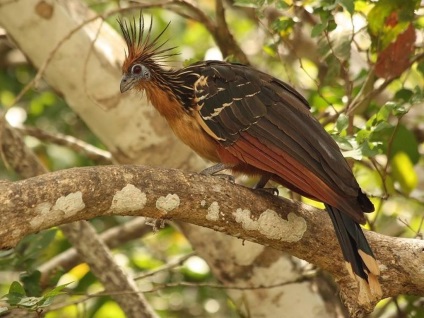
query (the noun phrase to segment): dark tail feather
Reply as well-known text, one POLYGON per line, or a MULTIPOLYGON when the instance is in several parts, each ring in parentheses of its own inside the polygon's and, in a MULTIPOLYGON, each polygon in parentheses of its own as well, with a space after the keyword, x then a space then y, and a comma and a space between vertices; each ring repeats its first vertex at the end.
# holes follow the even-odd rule
POLYGON ((377 278, 380 273, 378 265, 371 249, 359 224, 357 223, 346 214, 335 208, 327 204, 325 204, 327 210, 333 223, 335 230, 344 258, 346 262, 346 266, 350 274, 359 284, 359 298, 361 302, 369 302, 369 300, 376 298, 381 298, 382 294, 382 290, 377 278))

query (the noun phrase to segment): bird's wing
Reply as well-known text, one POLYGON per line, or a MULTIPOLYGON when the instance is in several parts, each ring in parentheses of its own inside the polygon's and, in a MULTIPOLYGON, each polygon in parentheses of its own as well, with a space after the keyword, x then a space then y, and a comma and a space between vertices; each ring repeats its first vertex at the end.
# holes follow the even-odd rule
POLYGON ((246 164, 274 174, 285 181, 286 185, 306 195, 337 207, 349 213, 353 218, 362 220, 362 213, 357 205, 353 208, 351 203, 357 201, 359 187, 348 165, 335 142, 311 114, 306 100, 290 86, 269 75, 242 65, 219 62, 208 62, 198 69, 200 76, 195 85, 195 100, 198 112, 197 119, 206 132, 220 143, 224 149, 246 164))

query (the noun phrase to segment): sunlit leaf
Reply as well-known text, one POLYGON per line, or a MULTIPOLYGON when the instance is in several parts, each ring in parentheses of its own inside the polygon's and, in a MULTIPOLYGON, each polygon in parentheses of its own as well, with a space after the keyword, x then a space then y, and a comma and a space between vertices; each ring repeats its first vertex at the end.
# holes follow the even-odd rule
POLYGON ((288 17, 283 17, 285 16, 281 17, 272 22, 272 28, 279 33, 280 33, 281 36, 286 36, 290 34, 292 30, 295 23, 293 19, 288 17))
POLYGON ((286 9, 292 6, 292 1, 277 0, 275 4, 277 9, 286 9))
POLYGON ((413 167, 413 163, 411 162, 410 158, 406 153, 402 152, 397 152, 391 159, 390 164, 392 170, 392 174, 396 181, 398 181, 400 186, 402 190, 405 194, 409 195, 411 191, 415 189, 418 183, 418 177, 413 167))
POLYGON ((126 316, 124 312, 122 310, 115 302, 109 301, 108 301, 94 314, 93 318, 125 318, 126 316))
POLYGON ((56 287, 43 295, 43 296, 47 298, 48 297, 53 297, 58 295, 63 294, 63 289, 71 283, 65 283, 67 284, 63 284, 56 287))
POLYGON ((254 8, 258 8, 262 6, 264 4, 264 0, 236 0, 235 2, 234 0, 234 5, 242 7, 254 8))
POLYGON ((358 144, 362 144, 364 142, 368 140, 371 134, 371 131, 369 130, 364 130, 366 129, 358 131, 358 132, 356 136, 356 140, 358 144))

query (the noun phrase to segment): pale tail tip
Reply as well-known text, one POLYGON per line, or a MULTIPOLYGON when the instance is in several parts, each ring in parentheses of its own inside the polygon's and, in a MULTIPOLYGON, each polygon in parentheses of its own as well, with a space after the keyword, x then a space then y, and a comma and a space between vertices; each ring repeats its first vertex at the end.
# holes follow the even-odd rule
POLYGON ((368 281, 358 276, 355 276, 359 286, 358 301, 361 304, 369 304, 382 298, 382 291, 381 286, 378 281, 377 277, 371 273, 368 274, 368 281))
POLYGON ((361 258, 365 264, 367 268, 370 272, 376 276, 379 276, 380 274, 380 270, 377 262, 375 258, 361 250, 358 250, 358 252, 361 258))

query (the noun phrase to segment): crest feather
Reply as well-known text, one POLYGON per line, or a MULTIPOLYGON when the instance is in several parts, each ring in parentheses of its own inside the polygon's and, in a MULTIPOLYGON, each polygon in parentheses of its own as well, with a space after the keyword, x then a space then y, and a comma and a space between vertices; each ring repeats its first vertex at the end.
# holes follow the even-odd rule
POLYGON ((137 62, 143 63, 155 62, 153 61, 159 62, 171 56, 177 55, 177 53, 170 52, 177 47, 164 48, 164 46, 169 40, 160 41, 163 35, 170 25, 170 21, 156 37, 152 38, 153 16, 150 20, 150 23, 146 31, 144 18, 141 11, 138 21, 134 18, 128 24, 127 20, 118 19, 117 21, 120 27, 127 46, 126 57, 123 66, 123 71, 127 71, 131 65, 137 62))

